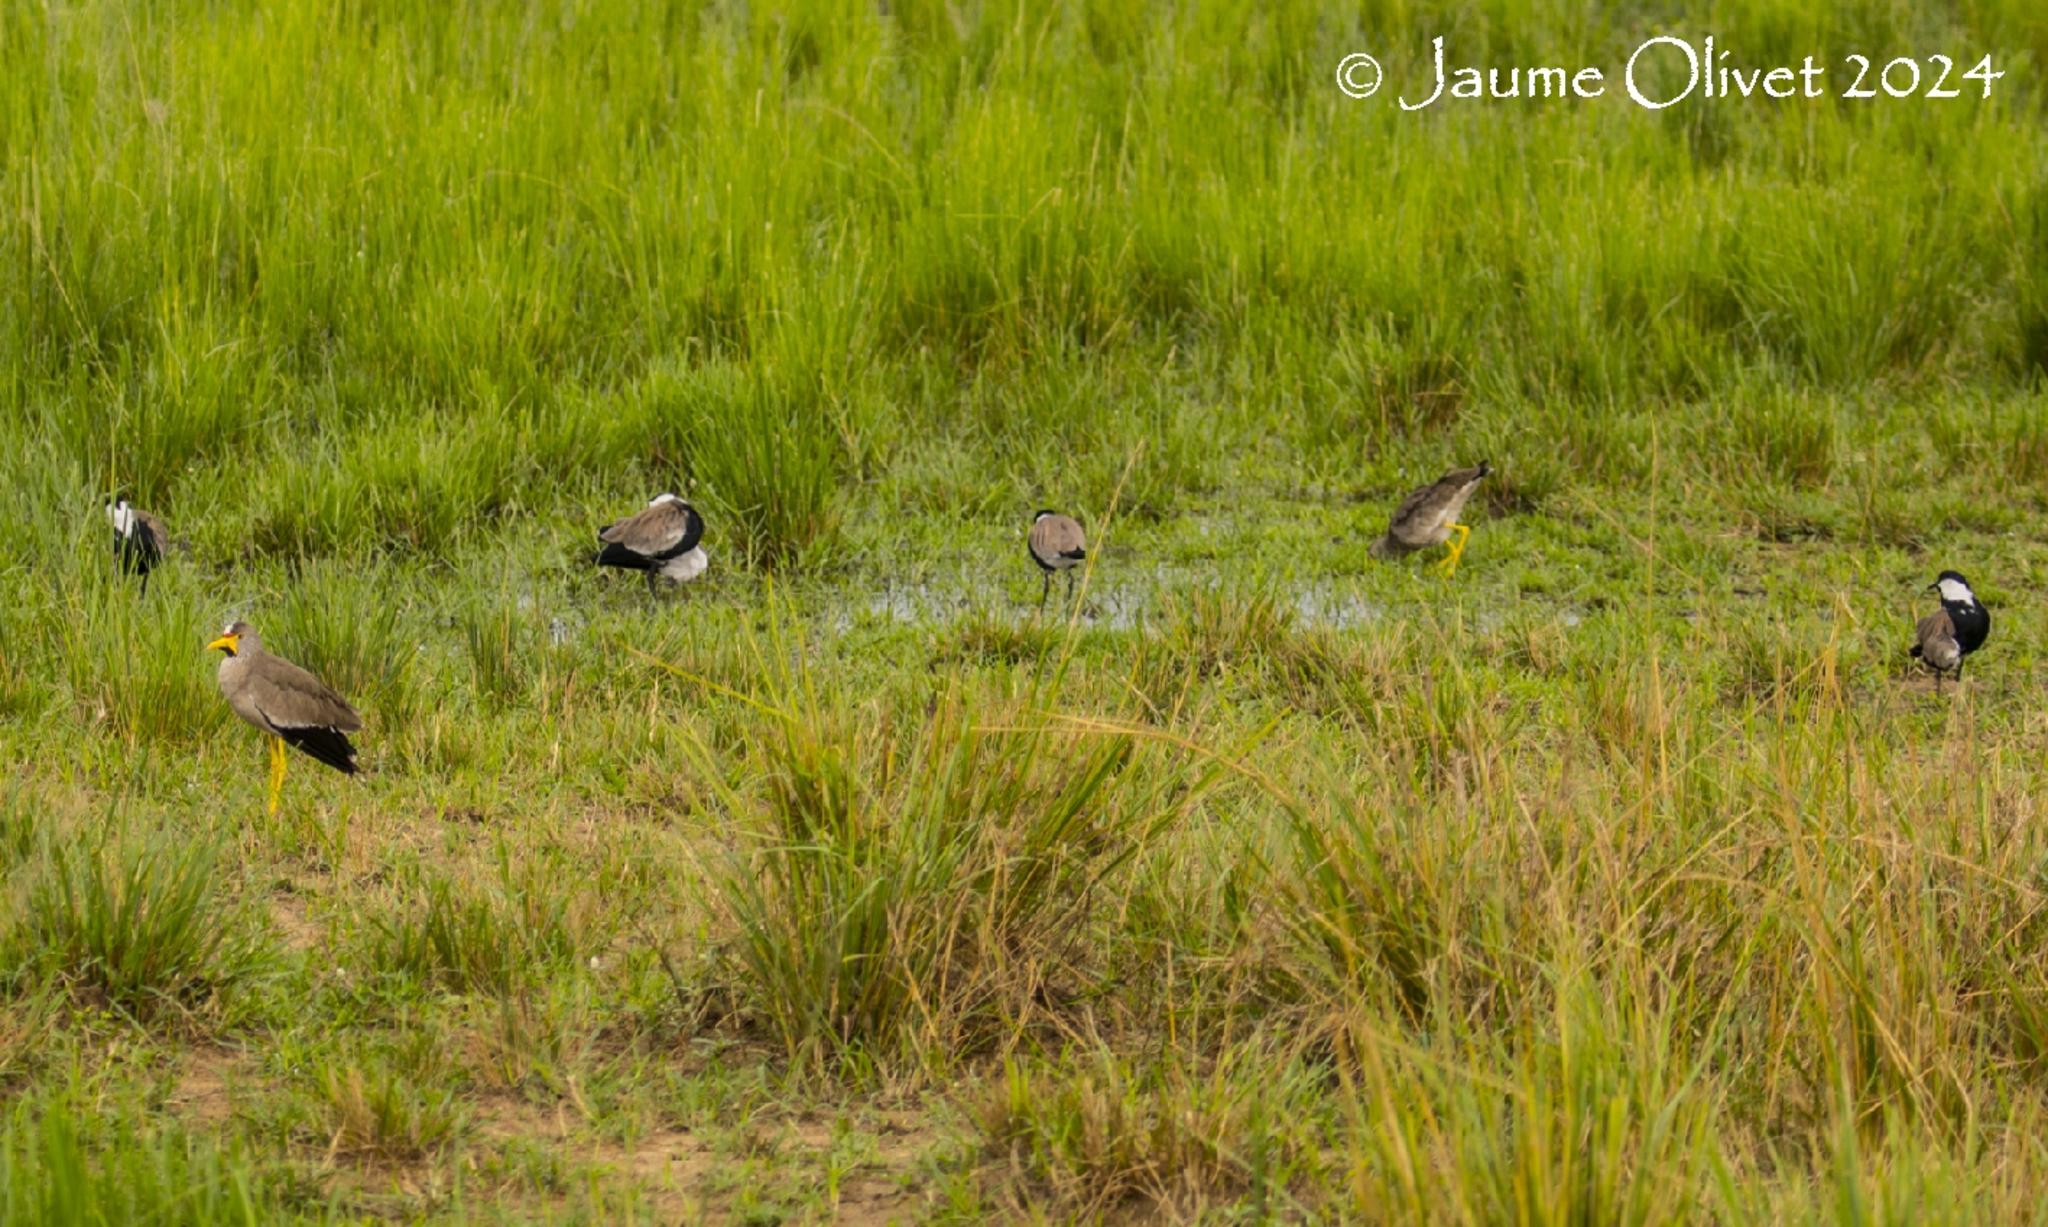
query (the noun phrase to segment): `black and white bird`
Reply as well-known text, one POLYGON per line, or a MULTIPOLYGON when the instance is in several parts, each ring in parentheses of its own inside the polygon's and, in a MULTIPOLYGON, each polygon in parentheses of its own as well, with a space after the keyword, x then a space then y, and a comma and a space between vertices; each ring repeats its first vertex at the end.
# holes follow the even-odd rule
POLYGON ((1027 535, 1027 545, 1030 556, 1044 573, 1040 609, 1042 610, 1049 593, 1052 573, 1063 571, 1069 573, 1069 594, 1071 598, 1073 582, 1072 570, 1086 559, 1085 535, 1081 526, 1074 518, 1047 510, 1041 510, 1036 513, 1027 535))
POLYGON ((156 516, 130 504, 124 494, 105 502, 105 509, 113 527, 113 544, 117 559, 124 570, 141 577, 141 592, 146 594, 150 572, 161 563, 170 545, 164 525, 156 516))
POLYGON ((1448 542, 1455 531, 1457 535, 1444 559, 1437 564, 1446 579, 1455 572, 1471 529, 1457 520, 1481 481, 1491 473, 1490 465, 1483 461, 1477 466, 1450 471, 1434 482, 1411 492, 1395 510, 1386 532, 1371 548, 1373 558, 1390 559, 1448 542))
POLYGON ((1964 658, 1979 649, 1987 637, 1990 627, 1989 613, 1977 598, 1967 581, 1958 571, 1944 570, 1927 590, 1939 594, 1942 608, 1918 621, 1911 655, 1922 660, 1934 671, 1937 691, 1943 673, 1953 673, 1959 680, 1964 658))
POLYGON ((708 568, 708 557, 700 545, 705 522, 690 504, 673 493, 661 493, 637 514, 603 526, 597 534, 603 548, 593 557, 596 565, 643 571, 651 593, 661 578, 677 585, 696 578, 708 568))

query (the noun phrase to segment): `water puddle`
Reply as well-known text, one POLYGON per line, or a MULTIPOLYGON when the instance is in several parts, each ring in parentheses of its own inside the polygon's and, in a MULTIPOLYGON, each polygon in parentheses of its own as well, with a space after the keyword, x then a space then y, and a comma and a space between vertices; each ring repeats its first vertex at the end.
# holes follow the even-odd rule
MULTIPOLYGON (((892 584, 857 598, 857 604, 840 603, 826 623, 842 633, 861 623, 877 621, 899 625, 940 625, 968 617, 1027 620, 1040 614, 1037 599, 1019 599, 1025 585, 946 583, 935 580, 892 584)), ((1092 583, 1085 589, 1078 621, 1084 626, 1126 631, 1160 619, 1176 606, 1176 595, 1215 587, 1188 568, 1162 567, 1147 577, 1092 583)), ((1350 630, 1385 622, 1390 616, 1386 606, 1368 598, 1354 586, 1326 581, 1271 594, 1270 598, 1291 614, 1296 629, 1350 630)), ((1069 609, 1066 581, 1056 576, 1043 612, 1047 619, 1065 618, 1069 609)), ((1258 591, 1246 592, 1244 599, 1258 599, 1258 591)), ((1039 586, 1030 585, 1030 596, 1035 598, 1039 586)))

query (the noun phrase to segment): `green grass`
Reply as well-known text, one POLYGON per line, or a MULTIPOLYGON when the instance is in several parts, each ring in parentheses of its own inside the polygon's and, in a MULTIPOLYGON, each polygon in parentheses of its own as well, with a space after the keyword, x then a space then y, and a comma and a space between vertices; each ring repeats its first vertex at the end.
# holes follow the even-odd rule
POLYGON ((175 839, 161 832, 143 836, 50 845, 36 868, 15 871, 29 880, 18 925, 10 935, 11 961, 63 982, 74 993, 105 1000, 112 1008, 142 1020, 213 1006, 261 968, 262 953, 236 915, 221 905, 217 849, 188 832, 175 839))
POLYGON ((2048 973, 2042 972, 2048 552, 2048 22, 2035 3, 1623 6, 853 2, 267 6, 0 4, 0 603, 0 1089, 0 1217, 10 1222, 1291 1220, 1437 1223, 2036 1222, 2048 1193, 2048 973), (1746 64, 1938 52, 2007 69, 1990 101, 1477 103, 1413 114, 1334 90, 1335 59, 1366 49, 1407 89, 1434 34, 1485 64, 1620 63, 1656 32, 1715 38, 1746 64), (263 813, 261 740, 219 701, 204 641, 235 616, 348 694, 365 715, 359 778, 295 758, 279 815, 263 813), (704 509, 709 575, 662 599, 588 565, 594 529, 666 489, 704 509), (1367 556, 1390 508, 1412 485, 1483 457, 1493 465, 1456 580, 1367 556), (1991 644, 1938 699, 1902 653, 1929 579, 1963 569, 1994 609, 1991 644), (112 561, 100 500, 117 488, 166 518, 181 544, 142 597, 112 561), (1084 521, 1091 566, 1043 610, 1022 534, 1040 506, 1084 521))
POLYGON ((19 1107, 10 1112, 0 1136, 0 1209, 9 1223, 107 1225, 143 1222, 194 1227, 342 1221, 317 1207, 295 1207, 294 1190, 235 1150, 223 1150, 172 1129, 154 1136, 123 1128, 107 1139, 90 1139, 81 1116, 60 1104, 49 1106, 38 1115, 19 1107))

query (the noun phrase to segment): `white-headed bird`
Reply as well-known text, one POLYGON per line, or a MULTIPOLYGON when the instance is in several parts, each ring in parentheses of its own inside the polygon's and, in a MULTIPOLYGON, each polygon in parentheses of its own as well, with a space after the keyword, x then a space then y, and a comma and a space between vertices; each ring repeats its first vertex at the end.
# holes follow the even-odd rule
POLYGON ((1926 663, 1934 672, 1937 691, 1944 673, 1953 673, 1959 681, 1964 658, 1980 648, 1988 635, 1990 624, 1988 612, 1977 598, 1967 581, 1958 571, 1944 570, 1927 590, 1938 594, 1942 608, 1919 620, 1910 654, 1926 663))
POLYGON ((130 504, 124 494, 105 502, 105 509, 113 527, 113 544, 116 557, 124 571, 141 576, 141 592, 146 595, 150 572, 163 561, 171 543, 162 521, 150 513, 130 504))
POLYGON ((603 526, 597 534, 603 548, 594 557, 595 564, 644 572, 650 593, 655 591, 658 578, 678 585, 698 577, 708 568, 708 557, 700 545, 705 522, 690 504, 673 493, 661 493, 637 514, 603 526))

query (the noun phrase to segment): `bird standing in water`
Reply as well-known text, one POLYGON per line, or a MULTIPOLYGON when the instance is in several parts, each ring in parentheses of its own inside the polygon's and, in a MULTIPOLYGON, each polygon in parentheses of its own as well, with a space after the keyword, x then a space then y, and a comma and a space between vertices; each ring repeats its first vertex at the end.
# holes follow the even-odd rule
POLYGON ((1073 582, 1072 571, 1086 559, 1085 537, 1081 525, 1073 518, 1045 509, 1036 513, 1027 536, 1027 547, 1032 559, 1044 573, 1040 608, 1041 612, 1048 596, 1052 574, 1062 570, 1069 574, 1069 594, 1071 599, 1073 582))
POLYGON ((708 568, 708 557, 700 545, 704 530, 704 520, 690 504, 673 493, 661 493, 637 514, 603 526, 597 534, 603 547, 594 558, 596 565, 643 571, 650 594, 656 591, 658 579, 678 584, 697 578, 708 568))

